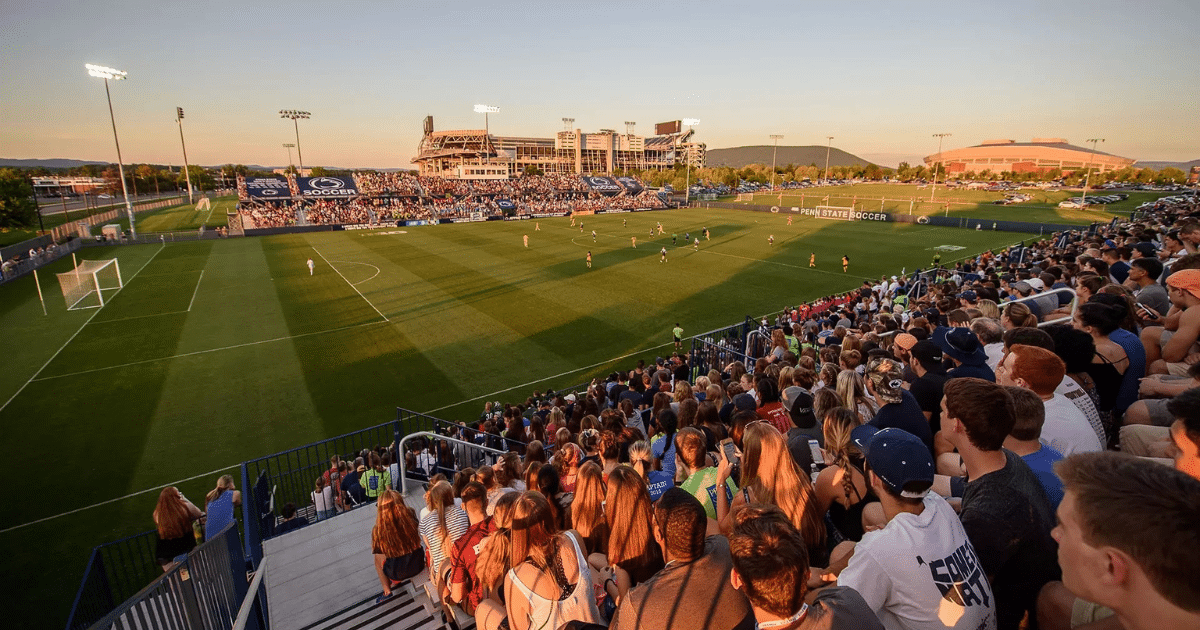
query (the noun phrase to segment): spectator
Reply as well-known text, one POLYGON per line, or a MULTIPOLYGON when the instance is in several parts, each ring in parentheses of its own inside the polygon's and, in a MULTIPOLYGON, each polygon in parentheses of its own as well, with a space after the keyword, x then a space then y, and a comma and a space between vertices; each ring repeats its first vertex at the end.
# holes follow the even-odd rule
MULTIPOLYGON (((743 435, 743 450, 740 481, 741 491, 730 502, 723 493, 716 493, 717 519, 723 534, 732 531, 735 516, 738 511, 752 504, 766 504, 778 506, 798 530, 804 533, 810 556, 817 566, 826 566, 828 561, 823 514, 813 491, 811 479, 806 472, 799 469, 789 452, 783 435, 769 423, 755 423, 747 427, 743 435)), ((717 477, 717 486, 723 486, 731 473, 732 465, 721 449, 717 477)))
POLYGON ((860 594, 850 588, 835 586, 823 589, 810 605, 805 603, 809 573, 809 560, 803 536, 779 509, 773 506, 752 506, 738 513, 730 542, 733 568, 730 580, 733 586, 745 594, 760 628, 783 628, 790 630, 825 628, 853 628, 857 630, 883 630, 884 626, 860 594))
POLYGON ((868 526, 878 528, 884 524, 883 515, 878 499, 868 482, 864 456, 851 439, 852 430, 861 424, 853 412, 841 407, 830 410, 825 417, 824 428, 826 438, 824 451, 828 466, 820 472, 814 483, 817 502, 821 513, 828 513, 828 518, 841 536, 846 540, 857 542, 861 539, 868 526))
POLYGON ((757 415, 762 419, 772 424, 781 434, 785 434, 793 427, 789 412, 785 409, 780 397, 780 390, 776 381, 764 376, 756 381, 755 389, 758 400, 757 415))
POLYGON ((1163 264, 1155 258, 1139 258, 1132 261, 1128 279, 1137 287, 1134 291, 1135 300, 1137 304, 1143 305, 1157 313, 1159 317, 1152 317, 1140 312, 1136 314, 1143 323, 1149 325, 1161 325, 1163 317, 1167 315, 1172 303, 1166 290, 1158 281, 1163 271, 1163 264))
POLYGON ((571 506, 571 526, 582 538, 586 555, 601 552, 607 548, 608 538, 608 529, 604 516, 605 495, 604 478, 598 465, 594 462, 589 462, 581 466, 571 506))
POLYGON ((550 466, 543 466, 538 472, 537 483, 534 489, 540 492, 549 503, 552 512, 560 530, 565 530, 571 522, 570 506, 573 500, 573 494, 562 489, 561 483, 556 469, 550 466))
POLYGON ((912 357, 911 367, 917 377, 911 384, 909 391, 916 400, 932 431, 936 433, 940 426, 940 407, 944 385, 949 377, 942 368, 943 354, 935 342, 924 340, 914 344, 910 353, 912 357))
POLYGON ((205 530, 206 540, 211 539, 227 527, 235 524, 235 508, 240 506, 242 500, 240 491, 236 490, 232 475, 222 475, 218 480, 215 488, 206 495, 206 513, 205 530))
POLYGON ((1026 613, 1033 613, 1037 595, 1042 586, 1060 576, 1054 558, 1055 545, 1049 534, 1054 525, 1053 512, 1044 489, 1031 469, 1019 456, 1002 448, 1015 423, 1015 412, 1012 399, 1001 385, 978 379, 955 379, 947 383, 943 402, 942 433, 960 452, 969 480, 963 493, 960 518, 994 592, 998 630, 1016 630, 1026 613))
POLYGON ((376 604, 388 599, 394 594, 392 589, 401 582, 417 575, 425 568, 425 554, 421 544, 416 517, 412 509, 405 504, 400 493, 391 489, 385 489, 378 499, 378 511, 375 525, 372 531, 372 552, 374 556, 376 570, 384 593, 376 599, 376 604))
POLYGON ((477 572, 483 596, 476 610, 477 627, 488 630, 497 630, 502 627, 507 627, 507 614, 504 602, 504 580, 512 566, 511 547, 511 534, 512 514, 516 501, 521 495, 517 493, 506 493, 497 503, 492 520, 492 532, 480 542, 479 547, 477 572))
POLYGON ((870 485, 882 503, 886 524, 882 529, 865 533, 842 570, 831 565, 830 572, 837 575, 837 585, 851 588, 858 592, 887 628, 953 628, 962 630, 995 627, 995 603, 987 577, 956 513, 938 494, 928 492, 934 481, 934 461, 920 439, 899 429, 878 430, 866 424, 853 429, 854 443, 863 451, 869 468, 870 485))
POLYGON ((645 480, 648 485, 648 492, 651 502, 655 503, 667 489, 674 486, 674 481, 672 477, 663 471, 653 470, 653 457, 649 443, 640 440, 630 445, 629 454, 630 464, 645 480))
POLYGON ((984 346, 984 350, 987 357, 986 365, 994 371, 1003 356, 1004 350, 1003 338, 1004 330, 998 320, 984 317, 978 317, 970 321, 970 329, 979 339, 984 346))
POLYGON ((1063 497, 1062 483, 1053 470, 1053 465, 1064 457, 1052 448, 1040 442, 1040 436, 1045 417, 1044 405, 1039 396, 1030 390, 1018 387, 1008 386, 1006 388, 1014 403, 1015 422, 1012 430, 1004 441, 1004 448, 1021 457, 1034 473, 1046 494, 1052 509, 1056 510, 1063 497))
POLYGON ((1095 342, 1090 334, 1066 324, 1053 324, 1037 329, 1022 329, 1009 340, 1009 345, 1027 345, 1039 347, 1055 352, 1065 363, 1066 374, 1055 391, 1055 395, 1062 395, 1072 402, 1085 416, 1102 444, 1107 444, 1109 433, 1098 412, 1099 395, 1094 381, 1087 371, 1092 367, 1095 354, 1095 342))
POLYGON ((174 486, 169 486, 162 489, 153 516, 156 527, 155 557, 164 571, 168 570, 176 560, 188 553, 196 547, 196 538, 192 524, 204 517, 203 513, 195 506, 174 486))
POLYGON ((933 335, 933 339, 944 353, 956 366, 947 373, 949 379, 965 377, 972 377, 995 382, 996 378, 994 371, 987 366, 987 355, 977 336, 967 328, 938 328, 933 335))
POLYGON ((676 444, 675 437, 678 426, 677 414, 668 407, 664 407, 661 411, 657 410, 653 416, 659 430, 651 442, 652 451, 661 470, 671 476, 673 480, 676 476, 676 444))
POLYGON ((706 513, 698 500, 679 487, 666 490, 654 510, 653 536, 667 562, 665 567, 646 581, 630 590, 617 609, 610 627, 614 630, 724 630, 728 629, 749 630, 754 627, 751 611, 745 597, 734 588, 729 578, 732 565, 728 540, 721 536, 706 536, 706 513))
POLYGON ((867 394, 862 377, 856 372, 852 370, 841 370, 836 377, 836 391, 842 405, 858 413, 862 422, 867 423, 873 418, 878 407, 878 403, 867 394))
POLYGON ((420 520, 419 529, 420 536, 428 552, 431 578, 443 598, 448 592, 448 584, 447 577, 450 567, 446 560, 454 542, 467 531, 471 524, 468 515, 454 503, 453 489, 447 481, 438 481, 425 494, 425 502, 430 512, 420 520))
POLYGON ((1031 390, 1042 398, 1045 410, 1045 420, 1042 431, 1041 441, 1065 456, 1078 452, 1090 452, 1104 450, 1100 440, 1085 416, 1069 399, 1055 392, 1065 375, 1065 363, 1050 351, 1039 347, 1023 345, 1012 345, 1000 367, 1000 384, 1022 387, 1031 390))
POLYGON ((1067 491, 1058 511, 1059 524, 1054 530, 1064 581, 1047 586, 1039 600, 1038 626, 1047 630, 1076 626, 1075 621, 1092 622, 1114 615, 1124 629, 1135 630, 1200 627, 1200 577, 1195 568, 1195 551, 1200 545, 1200 481, 1159 464, 1116 453, 1091 453, 1069 457, 1056 467, 1067 491))
MULTIPOLYGON (((709 465, 705 437, 699 429, 689 427, 680 430, 675 436, 676 454, 677 465, 686 478, 680 486, 698 499, 704 507, 707 514, 715 527, 717 518, 716 503, 718 468, 709 465)), ((728 502, 738 490, 732 480, 726 479, 724 491, 728 502)))
POLYGON ((392 487, 392 482, 389 471, 383 466, 381 458, 374 451, 368 455, 369 469, 360 475, 359 482, 362 487, 367 500, 372 502, 376 501, 383 490, 392 487))
POLYGON ((289 502, 284 504, 281 510, 283 521, 275 526, 275 535, 281 535, 309 525, 308 521, 304 517, 298 516, 296 504, 289 502))
POLYGON ((1184 360, 1198 352, 1197 341, 1200 336, 1200 269, 1186 269, 1174 273, 1167 278, 1168 291, 1172 304, 1180 311, 1167 319, 1168 325, 1174 323, 1176 328, 1173 332, 1161 327, 1150 327, 1143 330, 1141 338, 1145 347, 1149 374, 1185 375, 1189 364, 1184 360))
POLYGON ((901 367, 895 360, 888 358, 877 358, 868 363, 866 383, 868 391, 873 398, 882 404, 869 424, 879 429, 892 428, 899 428, 919 437, 933 453, 933 436, 928 419, 923 413, 920 405, 909 391, 905 389, 901 367))
POLYGON ((315 481, 315 486, 314 491, 310 495, 314 505, 316 513, 316 520, 321 521, 336 515, 336 506, 334 502, 333 489, 327 485, 324 477, 318 477, 315 481))
POLYGON ((570 621, 600 624, 602 620, 593 594, 591 570, 574 532, 561 532, 546 497, 539 492, 529 491, 521 495, 514 507, 512 521, 512 556, 514 567, 509 571, 505 580, 505 600, 509 627, 513 630, 557 628, 570 621))
POLYGON ((494 469, 490 466, 485 465, 478 469, 475 476, 475 480, 481 483, 484 487, 487 494, 488 505, 486 510, 489 516, 494 514, 495 506, 501 495, 511 492, 516 492, 512 489, 501 485, 497 482, 494 469))
POLYGON ((477 608, 484 597, 484 590, 478 574, 478 559, 483 540, 492 532, 492 518, 486 515, 486 492, 481 483, 470 481, 462 490, 463 507, 469 519, 470 526, 463 535, 456 540, 450 553, 449 600, 458 605, 470 616, 474 616, 477 608))
POLYGON ((608 591, 614 602, 619 603, 626 595, 631 587, 644 582, 663 567, 662 551, 653 543, 652 524, 652 508, 644 481, 630 466, 619 466, 610 477, 605 500, 605 517, 609 534, 606 554, 594 556, 593 563, 597 566, 608 566, 610 576, 615 582, 616 592, 608 591))

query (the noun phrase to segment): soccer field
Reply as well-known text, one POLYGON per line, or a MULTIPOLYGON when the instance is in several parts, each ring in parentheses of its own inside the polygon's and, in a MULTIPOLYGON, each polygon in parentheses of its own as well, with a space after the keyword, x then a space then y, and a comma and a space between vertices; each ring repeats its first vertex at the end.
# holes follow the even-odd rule
POLYGON ((963 256, 1020 241, 1020 234, 893 223, 831 221, 756 212, 697 209, 582 217, 584 232, 564 218, 319 233, 80 250, 83 259, 118 259, 126 285, 101 309, 67 312, 53 273, 70 269, 69 257, 40 272, 49 315, 43 316, 32 276, 0 287, 0 321, 10 340, 0 384, 0 420, 6 434, 0 453, 18 466, 29 465, 39 486, 21 483, 0 511, 5 587, 17 595, 17 614, 37 619, 54 610, 46 626, 61 626, 91 546, 150 528, 157 492, 134 493, 198 475, 178 486, 197 503, 221 470, 242 461, 390 420, 397 405, 457 421, 476 419, 484 400, 521 400, 533 390, 572 385, 671 351, 670 330, 678 321, 689 336, 837 291, 850 290, 864 280, 928 265, 937 245, 959 246, 963 256), (702 238, 698 251, 684 241, 684 233, 702 238), (850 273, 841 272, 841 255, 850 256, 850 273), (808 269, 809 253, 817 255, 818 269, 808 269), (649 235, 660 220, 666 236, 649 235), (658 262, 664 245, 669 251, 668 263, 658 262))

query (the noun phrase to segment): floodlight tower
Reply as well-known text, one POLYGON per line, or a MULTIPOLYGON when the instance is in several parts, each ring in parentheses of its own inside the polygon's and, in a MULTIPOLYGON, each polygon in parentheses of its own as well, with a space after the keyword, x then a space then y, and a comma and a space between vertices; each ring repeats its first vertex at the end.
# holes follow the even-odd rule
POLYGON ((1089 160, 1086 167, 1084 184, 1080 203, 1081 209, 1086 209, 1086 196, 1090 174, 1090 163, 1093 155, 1096 151, 1096 145, 1105 141, 1103 138, 1092 138, 1087 140, 1084 142, 1092 143, 1092 154, 1089 154, 1089 160))
POLYGON ((824 180, 827 184, 829 180, 829 166, 831 146, 832 139, 835 137, 829 136, 827 138, 828 142, 827 147, 827 155, 824 180))
POLYGON ((774 142, 773 155, 771 179, 771 188, 774 189, 774 183, 776 163, 778 140, 783 138, 784 136, 780 134, 773 134, 769 136, 774 142))
POLYGON ((136 238, 135 220, 132 205, 129 198, 123 170, 123 163, 120 151, 116 125, 111 100, 111 96, 108 85, 109 80, 124 80, 128 77, 126 72, 107 67, 91 64, 84 64, 90 76, 103 78, 105 82, 106 96, 108 104, 118 158, 119 175, 121 179, 122 190, 130 225, 130 231, 131 237, 136 238))
POLYGON ((624 124, 626 128, 626 132, 628 136, 633 136, 636 122, 630 121, 625 121, 624 124))
MULTIPOLYGON (((687 165, 687 171, 685 187, 685 205, 690 204, 690 169, 692 158, 690 149, 688 150, 685 158, 687 165)), ((694 127, 700 123, 700 119, 694 118, 685 118, 681 120, 685 126, 694 127)))
POLYGON ((289 118, 293 120, 296 139, 297 154, 299 162, 299 175, 303 175, 303 165, 302 152, 299 139, 297 119, 308 119, 312 116, 310 112, 297 110, 279 110, 280 118, 289 118))
POLYGON ((182 121, 184 117, 184 111, 181 107, 177 107, 177 117, 176 121, 179 127, 185 168, 185 174, 187 182, 189 203, 194 203, 192 182, 190 180, 190 174, 186 152, 186 145, 184 141, 184 135, 182 129, 182 121))
POLYGON ((492 148, 490 138, 490 130, 488 117, 490 113, 496 113, 500 111, 499 107, 482 104, 474 104, 474 113, 484 113, 485 117, 485 141, 487 145, 488 156, 489 162, 492 152, 492 148))
POLYGON ((293 167, 293 163, 291 149, 296 147, 296 144, 292 143, 283 143, 282 146, 286 148, 288 152, 289 158, 289 168, 293 167))
POLYGON ((564 124, 564 131, 571 131, 575 120, 576 119, 568 117, 564 117, 561 119, 564 124))
MULTIPOLYGON (((934 165, 934 175, 930 201, 932 203, 934 199, 936 188, 938 172, 942 163, 942 156, 941 156, 944 137, 948 137, 952 135, 951 133, 936 133, 931 136, 939 139, 939 147, 937 156, 937 160, 934 165)), ((948 204, 946 214, 948 215, 948 204)))

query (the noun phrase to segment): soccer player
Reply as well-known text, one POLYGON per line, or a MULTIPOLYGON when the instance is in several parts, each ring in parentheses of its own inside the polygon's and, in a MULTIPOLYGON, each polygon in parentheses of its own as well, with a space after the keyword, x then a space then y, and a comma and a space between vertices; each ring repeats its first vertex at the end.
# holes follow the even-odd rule
POLYGON ((535 231, 540 231, 540 222, 535 222, 535 231))
POLYGON ((584 233, 584 226, 582 220, 581 220, 579 224, 579 228, 581 233, 584 233))
POLYGON ((587 252, 586 260, 587 268, 592 268, 592 255, 590 251, 587 252))
POLYGON ((313 261, 310 256, 307 261, 307 266, 309 270, 311 276, 313 275, 315 266, 314 261, 313 261))
POLYGON ((667 249, 665 246, 660 249, 660 263, 664 263, 667 262, 667 249))
POLYGON ((816 266, 816 261, 815 252, 810 253, 809 267, 811 268, 815 268, 816 266))
POLYGON ((571 226, 575 226, 576 224, 575 218, 572 214, 571 221, 571 226))
POLYGON ((672 242, 673 246, 677 244, 677 235, 678 234, 674 233, 672 235, 672 242))
POLYGON ((636 236, 632 236, 631 239, 633 249, 634 248, 636 248, 636 236))
POLYGON ((687 242, 691 241, 690 232, 685 232, 685 239, 684 237, 685 242, 687 242))
POLYGON ((594 244, 596 241, 597 236, 595 230, 592 230, 591 233, 593 240, 594 244))
POLYGON ((525 248, 528 248, 529 237, 526 233, 523 237, 524 245, 525 248))
POLYGON ((681 349, 682 340, 682 336, 684 331, 677 321, 672 331, 674 343, 675 347, 677 351, 681 349))
POLYGON ((849 263, 849 259, 847 255, 842 256, 842 264, 844 273, 846 273, 848 270, 849 263))
POLYGON ((703 229, 703 234, 705 238, 705 240, 710 240, 710 234, 709 230, 705 227, 703 229))
POLYGON ((698 237, 694 239, 694 247, 695 251, 698 251, 699 242, 699 238, 698 237))
POLYGON ((790 226, 792 225, 792 216, 789 215, 787 218, 787 225, 790 226))
POLYGON ((773 234, 771 235, 769 235, 768 241, 769 245, 772 245, 772 247, 774 242, 774 238, 773 234))
POLYGON ((625 218, 623 218, 623 227, 627 227, 627 219, 625 218))

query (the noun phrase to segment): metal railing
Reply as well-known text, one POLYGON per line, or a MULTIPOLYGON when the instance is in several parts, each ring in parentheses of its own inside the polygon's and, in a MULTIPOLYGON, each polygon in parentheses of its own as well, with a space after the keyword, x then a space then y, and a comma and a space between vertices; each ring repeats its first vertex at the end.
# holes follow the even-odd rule
MULTIPOLYGON (((432 442, 437 441, 445 441, 453 445, 452 450, 455 454, 456 464, 460 469, 465 467, 466 461, 462 462, 457 461, 462 452, 471 462, 476 460, 471 456, 472 452, 499 457, 508 451, 493 448, 428 431, 422 431, 407 435, 399 440, 401 448, 412 439, 426 439, 432 442)), ((402 460, 400 464, 400 476, 401 492, 407 494, 408 485, 410 481, 406 467, 407 462, 402 460)))
POLYGON ((231 525, 190 552, 185 559, 164 571, 156 566, 158 576, 129 597, 119 597, 120 593, 104 576, 109 573, 101 561, 89 567, 88 576, 95 571, 101 576, 90 583, 85 578, 66 626, 68 630, 79 630, 85 628, 132 630, 151 630, 185 628, 205 630, 231 630, 240 603, 245 599, 247 588, 245 569, 237 527, 231 525))
POLYGON ((246 596, 241 605, 231 630, 266 630, 269 626, 269 619, 267 606, 266 587, 263 581, 266 571, 268 559, 264 557, 249 585, 246 596))

